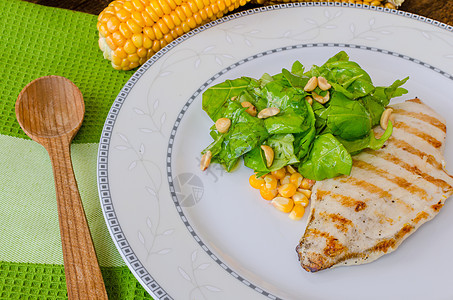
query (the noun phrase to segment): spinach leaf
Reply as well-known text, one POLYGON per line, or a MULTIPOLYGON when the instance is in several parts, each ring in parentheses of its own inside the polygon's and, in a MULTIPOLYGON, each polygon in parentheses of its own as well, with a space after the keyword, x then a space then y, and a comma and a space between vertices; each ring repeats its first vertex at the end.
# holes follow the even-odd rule
POLYGON ((330 101, 330 105, 326 112, 326 125, 332 134, 346 140, 350 140, 359 139, 368 134, 371 129, 371 118, 365 107, 360 102, 348 99, 347 97, 340 93, 333 93, 330 101))
POLYGON ((348 54, 344 51, 341 51, 339 52, 327 60, 325 64, 331 63, 339 61, 348 61, 349 59, 349 58, 348 54))
POLYGON ((376 87, 376 89, 373 95, 376 99, 378 99, 383 106, 387 106, 389 103, 391 98, 402 96, 408 92, 406 89, 400 87, 410 78, 408 77, 407 77, 402 80, 397 80, 388 87, 376 87))
MULTIPOLYGON (((310 125, 306 120, 308 116, 308 112, 305 104, 304 93, 303 89, 299 88, 294 88, 293 86, 285 84, 285 82, 289 82, 285 79, 272 81, 265 85, 263 89, 267 102, 267 107, 277 107, 281 110, 278 115, 265 119, 264 122, 267 129, 270 134, 300 133, 308 130, 310 125)), ((292 77, 292 83, 294 84, 298 82, 292 77)), ((288 72, 286 75, 290 76, 288 72)))
POLYGON ((352 160, 351 156, 342 144, 331 134, 324 134, 316 137, 313 142, 311 150, 305 160, 299 164, 298 171, 303 176, 313 180, 322 180, 328 178, 332 178, 342 174, 349 175, 352 167, 352 160))
POLYGON ((348 55, 342 50, 320 67, 315 66, 305 74, 309 76, 323 76, 330 82, 334 90, 342 93, 351 99, 356 99, 367 95, 373 92, 375 88, 372 83, 371 78, 368 73, 359 66, 356 62, 350 61, 348 55))
POLYGON ((262 95, 267 101, 267 107, 277 107, 281 110, 284 110, 290 106, 294 103, 297 103, 303 100, 304 94, 299 90, 287 85, 285 85, 284 81, 280 80, 275 80, 268 83, 264 86, 262 91, 262 95))
POLYGON ((343 140, 339 138, 338 139, 343 145, 351 155, 357 154, 364 149, 368 148, 373 150, 377 150, 381 148, 384 144, 391 136, 393 131, 393 127, 391 122, 389 121, 387 128, 381 137, 378 139, 374 136, 374 132, 372 131, 364 138, 352 141, 343 140))
POLYGON ((269 167, 270 171, 274 171, 279 169, 287 165, 292 164, 298 163, 299 161, 294 153, 294 146, 293 144, 294 140, 294 136, 291 134, 279 134, 277 135, 272 135, 268 138, 267 143, 274 151, 274 159, 273 164, 269 167))
POLYGON ((310 114, 312 109, 309 106, 306 100, 302 98, 302 100, 291 101, 288 107, 284 108, 280 113, 274 116, 264 119, 265 126, 270 134, 297 133, 301 133, 305 132, 311 128, 312 124, 312 118, 310 114))
POLYGON ((314 101, 312 105, 312 107, 315 117, 315 121, 316 133, 318 134, 322 132, 325 128, 327 124, 327 115, 326 117, 327 108, 323 105, 318 102, 314 101))
POLYGON ((228 172, 232 170, 241 156, 264 142, 268 138, 268 133, 262 120, 251 116, 245 112, 245 109, 236 101, 228 100, 226 103, 228 104, 224 111, 224 117, 229 118, 232 122, 228 133, 220 134, 202 153, 209 149, 212 153, 212 162, 217 162, 223 165, 228 172))
POLYGON ((294 164, 300 162, 297 158, 294 153, 294 146, 293 148, 294 136, 291 134, 279 134, 277 135, 273 135, 269 137, 266 143, 273 149, 274 153, 274 159, 272 165, 269 167, 267 167, 265 158, 264 153, 260 147, 258 146, 245 154, 244 157, 244 165, 254 170, 254 171, 258 176, 263 175, 268 173, 279 169, 289 164, 294 164))
POLYGON ((266 174, 270 172, 270 169, 267 168, 266 161, 264 154, 264 153, 260 147, 261 146, 257 146, 250 151, 244 154, 243 158, 244 160, 244 164, 245 166, 250 168, 251 169, 255 172, 257 176, 261 176, 266 174))
POLYGON ((240 96, 243 91, 246 90, 254 79, 247 77, 242 77, 232 80, 227 80, 214 86, 209 88, 203 93, 202 98, 202 108, 214 122, 218 119, 222 117, 225 109, 228 104, 227 101, 236 96, 240 96))
POLYGON ((291 69, 291 73, 295 75, 300 77, 304 77, 304 67, 300 61, 295 61, 292 65, 291 69))
POLYGON ((372 95, 366 95, 368 96, 362 98, 358 100, 368 112, 370 116, 371 122, 371 126, 373 127, 379 124, 380 122, 380 118, 385 108, 380 102, 378 99, 377 99, 372 95))
POLYGON ((264 87, 266 84, 272 81, 274 81, 274 79, 270 74, 266 73, 264 73, 259 80, 259 82, 260 88, 264 87))
POLYGON ((295 89, 298 93, 303 94, 304 94, 304 88, 310 78, 303 76, 303 77, 293 74, 289 71, 286 69, 282 69, 282 74, 287 81, 290 86, 295 89))
MULTIPOLYGON (((308 153, 311 145, 316 135, 316 119, 315 114, 311 105, 305 100, 305 104, 307 108, 308 113, 308 117, 306 119, 309 126, 308 130, 300 134, 295 134, 295 139, 294 143, 295 151, 294 151, 299 160, 302 160, 308 153)), ((318 104, 322 106, 319 102, 318 104)))

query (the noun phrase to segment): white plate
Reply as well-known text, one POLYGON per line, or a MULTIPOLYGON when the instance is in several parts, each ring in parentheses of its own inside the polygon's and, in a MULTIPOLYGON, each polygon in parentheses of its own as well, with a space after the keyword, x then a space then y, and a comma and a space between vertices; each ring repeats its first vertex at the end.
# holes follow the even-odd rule
MULTIPOLYGON (((400 11, 333 3, 301 3, 260 8, 229 16, 201 27, 178 39, 158 53, 134 74, 117 97, 107 118, 100 143, 98 162, 98 185, 104 215, 113 239, 126 263, 143 286, 155 299, 443 299, 453 299, 453 260, 450 255, 453 244, 453 205, 448 202, 438 216, 406 240, 398 250, 370 264, 332 269, 313 274, 305 272, 299 265, 295 248, 304 231, 306 219, 296 222, 274 209, 248 185, 248 177, 253 172, 243 166, 229 174, 214 165, 205 173, 199 170, 200 151, 210 143, 209 128, 213 124, 201 108, 201 94, 208 86, 244 75, 258 78, 265 72, 273 74, 290 67, 296 59, 309 67, 313 64, 320 64, 342 49, 370 73, 376 85, 388 85, 409 75, 410 79, 405 86, 410 94, 394 102, 418 96, 447 118, 450 129, 453 125, 450 115, 453 110, 453 28, 432 20, 400 11)), ((447 168, 453 170, 452 135, 449 130, 446 151, 447 168)))

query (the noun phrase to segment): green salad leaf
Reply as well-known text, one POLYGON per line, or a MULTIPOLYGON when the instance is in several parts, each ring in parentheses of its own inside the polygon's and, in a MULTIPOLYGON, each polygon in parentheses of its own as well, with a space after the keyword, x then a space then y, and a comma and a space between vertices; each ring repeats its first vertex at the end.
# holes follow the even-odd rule
POLYGON ((341 93, 336 92, 332 94, 329 107, 325 113, 327 127, 332 134, 346 140, 354 140, 362 138, 370 132, 371 128, 371 118, 370 114, 366 109, 359 101, 351 100, 341 93))
POLYGON ((408 91, 402 87, 409 79, 396 80, 389 86, 374 86, 370 75, 356 62, 350 60, 346 52, 340 51, 320 66, 312 66, 308 71, 300 61, 294 61, 290 70, 283 68, 280 73, 273 75, 265 73, 258 79, 245 76, 225 81, 209 88, 202 94, 202 108, 214 122, 221 118, 228 118, 232 121, 229 130, 224 133, 218 132, 215 126, 211 127, 210 134, 213 140, 201 153, 210 151, 212 156, 211 162, 222 164, 227 171, 232 171, 242 157, 246 166, 254 170, 258 176, 263 175, 289 165, 296 167, 303 176, 315 180, 320 180, 350 173, 352 165, 352 156, 366 149, 380 149, 392 135, 393 127, 391 122, 379 139, 375 137, 373 129, 380 121, 381 115, 392 98, 404 95, 408 91), (276 115, 262 119, 247 113, 244 102, 250 102, 258 112, 269 107, 277 107, 280 112, 276 115), (325 77, 332 88, 323 91, 318 85, 313 91, 305 91, 304 87, 312 76, 325 77), (268 145, 274 150, 274 158, 272 164, 268 167, 261 145, 268 145), (315 94, 328 97, 328 101, 321 103, 313 100, 315 94))
POLYGON ((221 134, 211 132, 211 134, 215 139, 203 152, 203 153, 209 150, 212 154, 212 162, 216 162, 222 164, 227 171, 231 171, 233 169, 240 157, 265 141, 269 135, 263 123, 258 119, 249 115, 242 106, 238 102, 231 100, 226 100, 225 103, 224 116, 232 120, 230 129, 227 133, 221 134))
POLYGON ((316 137, 306 160, 301 163, 298 168, 300 174, 308 178, 316 181, 335 177, 342 174, 349 175, 352 167, 352 159, 350 154, 347 150, 332 134, 328 133, 316 137))

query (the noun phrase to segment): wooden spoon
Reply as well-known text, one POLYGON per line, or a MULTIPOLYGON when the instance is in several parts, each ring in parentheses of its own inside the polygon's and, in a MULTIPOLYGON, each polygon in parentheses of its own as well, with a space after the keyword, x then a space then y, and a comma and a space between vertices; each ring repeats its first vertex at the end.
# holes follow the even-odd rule
POLYGON ((66 280, 69 299, 107 299, 107 294, 88 226, 73 170, 70 152, 70 143, 80 128, 84 117, 85 107, 81 92, 73 83, 64 77, 54 76, 45 76, 37 79, 29 83, 19 94, 15 107, 17 120, 24 131, 30 138, 44 146, 50 157, 54 175, 56 192, 66 280))

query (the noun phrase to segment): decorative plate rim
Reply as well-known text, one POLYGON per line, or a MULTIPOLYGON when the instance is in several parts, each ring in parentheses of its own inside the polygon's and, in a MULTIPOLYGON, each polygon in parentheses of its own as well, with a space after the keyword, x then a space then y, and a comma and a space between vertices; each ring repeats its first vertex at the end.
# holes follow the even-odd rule
MULTIPOLYGON (((153 298, 166 300, 173 299, 160 285, 147 270, 134 252, 125 236, 118 220, 111 198, 108 175, 108 156, 112 132, 118 115, 124 102, 132 89, 145 72, 174 47, 186 40, 212 27, 239 18, 268 11, 305 7, 334 7, 351 8, 382 12, 411 19, 432 25, 453 33, 453 26, 422 16, 404 11, 367 5, 335 2, 298 2, 258 7, 228 15, 200 26, 176 39, 159 51, 137 70, 125 84, 114 101, 105 120, 99 143, 97 162, 97 181, 99 197, 103 214, 110 234, 120 254, 136 278, 153 298)), ((396 52, 378 48, 345 43, 307 43, 293 46, 294 47, 337 47, 356 48, 374 51, 397 56, 417 63, 453 80, 452 75, 429 64, 396 52)), ((213 254, 197 235, 194 231, 190 231, 192 235, 200 246, 214 261, 231 274, 233 271, 213 254)), ((170 193, 176 207, 180 204, 172 188, 171 165, 171 150, 167 155, 167 178, 170 185, 170 193)), ((271 299, 280 299, 272 294, 252 284, 237 274, 234 277, 251 288, 271 299)), ((214 76, 202 85, 190 98, 184 106, 190 105, 195 98, 212 80, 214 76)), ((243 60, 232 64, 224 70, 234 67, 254 58, 257 54, 243 60)), ((186 228, 191 225, 182 218, 183 210, 177 210, 186 228)), ((171 133, 170 139, 175 134, 171 133)), ((219 71, 216 75, 223 72, 219 71)), ((289 48, 284 47, 276 49, 289 48)), ((170 142, 168 148, 171 148, 170 142)))

